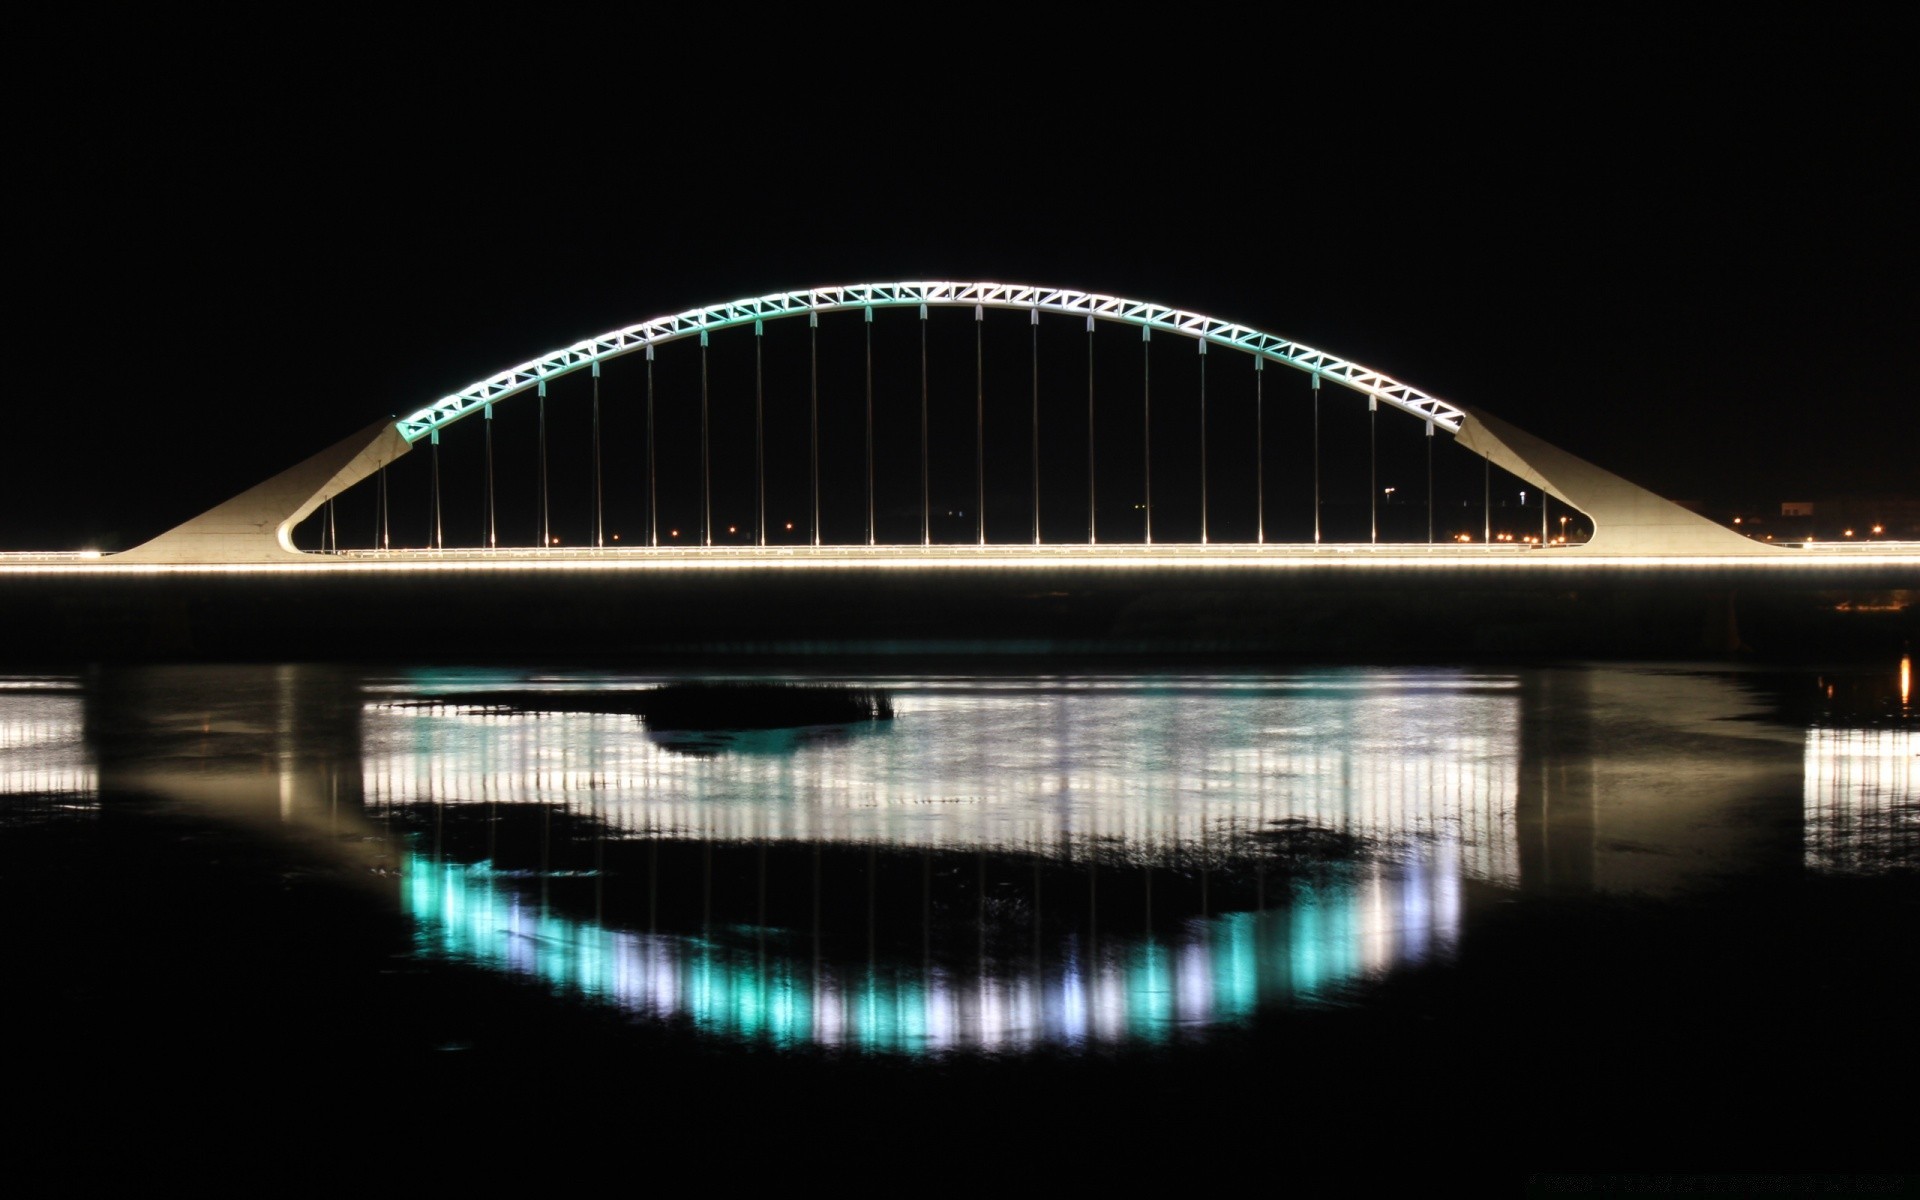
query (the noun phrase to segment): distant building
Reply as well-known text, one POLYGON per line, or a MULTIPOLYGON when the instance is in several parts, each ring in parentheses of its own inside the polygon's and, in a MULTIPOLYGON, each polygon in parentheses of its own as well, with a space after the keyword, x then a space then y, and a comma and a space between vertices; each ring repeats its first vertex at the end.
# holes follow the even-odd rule
POLYGON ((1868 541, 1920 541, 1920 498, 1854 496, 1780 502, 1778 518, 1752 512, 1735 515, 1731 524, 1755 539, 1794 542, 1809 540, 1868 541))

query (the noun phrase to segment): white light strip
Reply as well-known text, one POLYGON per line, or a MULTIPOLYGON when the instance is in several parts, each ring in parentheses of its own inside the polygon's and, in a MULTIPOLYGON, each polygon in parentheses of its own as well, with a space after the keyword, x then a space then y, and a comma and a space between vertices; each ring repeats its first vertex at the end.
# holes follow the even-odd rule
POLYGON ((825 547, 763 548, 740 547, 508 552, 483 550, 358 552, 340 556, 316 555, 305 561, 215 564, 128 564, 107 560, 0 563, 0 577, 47 574, 76 576, 185 574, 384 573, 468 573, 688 571, 957 570, 964 571, 1052 570, 1095 572, 1175 569, 1216 571, 1407 570, 1535 572, 1539 571, 1712 569, 1762 573, 1828 571, 1842 576, 1871 568, 1920 568, 1920 552, 1837 556, 1790 553, 1763 557, 1698 555, 1652 556, 1589 554, 1573 549, 1515 552, 1480 547, 1276 546, 1154 546, 825 547))

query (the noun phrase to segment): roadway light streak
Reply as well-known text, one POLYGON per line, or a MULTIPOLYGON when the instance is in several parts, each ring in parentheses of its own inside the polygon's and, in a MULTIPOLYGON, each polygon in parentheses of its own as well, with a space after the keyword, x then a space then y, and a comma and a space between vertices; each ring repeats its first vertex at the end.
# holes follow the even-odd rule
POLYGON ((997 571, 1128 572, 1132 571, 1253 572, 1345 571, 1566 572, 1598 570, 1646 573, 1708 569, 1770 577, 1823 571, 1841 575, 1871 568, 1920 568, 1920 545, 1896 548, 1892 543, 1836 543, 1763 558, 1711 555, 1622 555, 1593 552, 1582 542, 1550 553, 1516 542, 1511 547, 1453 544, 1338 544, 1088 545, 890 546, 581 547, 541 551, 506 549, 346 551, 305 561, 242 563, 125 563, 73 554, 0 554, 0 576, 48 574, 91 577, 173 575, 279 575, 309 573, 554 573, 662 571, 997 571))

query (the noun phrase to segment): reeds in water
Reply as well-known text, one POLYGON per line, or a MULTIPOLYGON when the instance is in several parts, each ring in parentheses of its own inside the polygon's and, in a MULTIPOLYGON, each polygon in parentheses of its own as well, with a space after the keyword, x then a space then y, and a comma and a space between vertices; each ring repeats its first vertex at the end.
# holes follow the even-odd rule
POLYGON ((824 685, 734 683, 695 683, 668 685, 645 692, 641 717, 651 730, 778 729, 824 724, 843 724, 893 719, 890 697, 884 690, 824 685))

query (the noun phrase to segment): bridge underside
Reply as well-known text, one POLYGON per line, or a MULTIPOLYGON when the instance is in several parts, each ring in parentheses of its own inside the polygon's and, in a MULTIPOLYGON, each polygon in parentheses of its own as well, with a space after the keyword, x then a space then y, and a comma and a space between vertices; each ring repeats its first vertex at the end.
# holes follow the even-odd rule
POLYGON ((220 505, 131 550, 111 556, 111 561, 146 564, 211 564, 286 561, 311 558, 293 547, 290 531, 332 497, 365 480, 412 448, 393 421, 379 421, 220 505))
POLYGON ((1765 655, 1891 653, 1920 636, 1914 568, 1800 555, 1643 564, 1543 551, 1387 556, 1253 552, 1236 560, 1216 546, 1190 557, 1164 548, 1126 547, 1120 555, 1076 558, 1061 547, 1021 557, 1001 547, 969 564, 920 564, 906 551, 727 557, 692 551, 622 563, 588 557, 524 562, 477 554, 422 563, 427 557, 189 567, 91 565, 30 570, 0 566, 0 619, 32 634, 11 641, 10 656, 117 658, 573 659, 606 663, 667 656, 1029 653, 1090 659, 1144 654, 1226 656, 1227 661, 1521 657, 1690 657, 1750 649, 1765 655))

